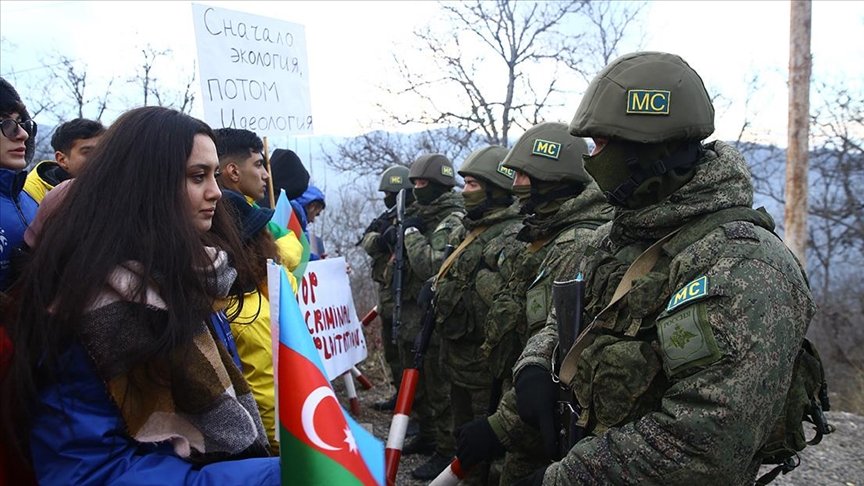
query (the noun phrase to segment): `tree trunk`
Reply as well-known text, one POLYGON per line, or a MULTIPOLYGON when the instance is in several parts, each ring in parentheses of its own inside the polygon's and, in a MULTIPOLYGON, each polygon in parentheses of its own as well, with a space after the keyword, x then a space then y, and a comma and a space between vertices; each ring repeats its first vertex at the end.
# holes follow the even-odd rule
POLYGON ((809 99, 811 68, 810 40, 811 36, 811 0, 792 0, 790 18, 789 94, 788 137, 784 231, 787 244, 800 261, 806 266, 808 195, 809 99))

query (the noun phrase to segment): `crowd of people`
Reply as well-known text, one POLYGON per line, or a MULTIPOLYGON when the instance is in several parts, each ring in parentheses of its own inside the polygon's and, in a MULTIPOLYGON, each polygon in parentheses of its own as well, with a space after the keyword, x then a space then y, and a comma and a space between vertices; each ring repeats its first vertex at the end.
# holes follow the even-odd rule
MULTIPOLYGON (((704 141, 714 130, 714 109, 700 77, 680 56, 640 51, 614 60, 593 79, 570 124, 543 121, 527 130, 511 148, 483 145, 462 161, 458 170, 444 154, 421 153, 409 167, 393 166, 380 175, 385 210, 369 225, 360 243, 371 258, 386 359, 397 390, 403 369, 413 367, 424 314, 435 315, 413 408, 418 430, 401 452, 429 456, 411 475, 431 481, 456 458, 467 473, 464 484, 752 484, 763 461, 785 463, 800 406, 821 406, 800 374, 804 336, 815 309, 803 268, 775 233, 771 216, 753 208, 753 187, 745 160, 730 144, 704 141), (465 186, 456 192, 458 172, 465 186)), ((40 162, 28 171, 38 127, 14 87, 0 77, 0 383, 0 467, 4 484, 278 484, 280 473, 266 261, 278 262, 293 283, 309 228, 327 204, 294 151, 275 149, 268 174, 261 139, 252 131, 227 128, 213 130, 203 122, 167 107, 130 109, 107 128, 97 121, 74 119, 55 128, 51 143, 56 159, 40 162), (298 234, 274 222, 268 184, 285 191, 304 233, 298 234)), ((394 409, 396 395, 374 407, 394 409)))

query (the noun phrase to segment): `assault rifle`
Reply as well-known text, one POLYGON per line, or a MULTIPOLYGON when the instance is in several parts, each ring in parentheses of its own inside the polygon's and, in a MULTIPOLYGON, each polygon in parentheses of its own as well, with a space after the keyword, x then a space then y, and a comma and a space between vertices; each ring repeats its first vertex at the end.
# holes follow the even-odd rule
MULTIPOLYGON (((573 345, 582 330, 582 316, 584 308, 584 293, 585 285, 581 272, 574 279, 566 281, 554 281, 552 287, 552 301, 556 311, 558 324, 557 328, 559 341, 555 358, 555 368, 552 373, 556 380, 565 356, 573 345)), ((579 418, 580 408, 578 402, 568 384, 560 383, 560 397, 557 411, 560 425, 558 441, 559 449, 559 458, 564 457, 567 453, 584 435, 584 430, 577 425, 579 418)))
POLYGON ((398 333, 401 322, 402 296, 403 286, 404 262, 404 229, 403 224, 405 217, 406 195, 406 190, 402 189, 397 193, 396 216, 396 243, 394 249, 394 271, 392 285, 394 296, 394 306, 392 320, 392 344, 398 344, 398 333))

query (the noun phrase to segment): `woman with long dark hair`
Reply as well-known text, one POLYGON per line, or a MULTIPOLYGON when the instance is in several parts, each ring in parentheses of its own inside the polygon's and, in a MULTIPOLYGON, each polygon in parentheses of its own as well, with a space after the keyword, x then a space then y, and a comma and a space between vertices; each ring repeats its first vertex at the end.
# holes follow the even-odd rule
POLYGON ((10 331, 17 350, 3 393, 3 430, 17 432, 18 443, 29 444, 34 469, 41 484, 161 483, 276 484, 279 480, 277 458, 269 458, 268 442, 253 398, 228 349, 232 346, 213 326, 214 305, 227 295, 236 275, 223 248, 236 251, 241 245, 230 217, 218 203, 221 193, 216 182, 218 162, 212 130, 203 122, 168 108, 148 107, 128 111, 114 123, 87 165, 63 198, 63 204, 47 218, 22 282, 20 315, 10 331))

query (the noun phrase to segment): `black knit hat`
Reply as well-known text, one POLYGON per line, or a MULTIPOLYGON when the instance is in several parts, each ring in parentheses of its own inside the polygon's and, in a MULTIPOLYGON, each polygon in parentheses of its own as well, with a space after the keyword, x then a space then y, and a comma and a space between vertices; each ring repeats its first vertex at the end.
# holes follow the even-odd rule
MULTIPOLYGON (((31 118, 18 93, 12 85, 4 78, 0 76, 0 115, 8 115, 12 113, 18 113, 23 121, 31 118)), ((25 153, 25 160, 29 163, 32 159, 35 153, 35 140, 37 131, 37 127, 34 121, 32 132, 25 143, 26 152, 25 153)))
POLYGON ((234 191, 223 189, 222 194, 221 202, 226 203, 241 233, 243 240, 249 240, 264 228, 270 220, 274 212, 274 209, 254 207, 248 203, 243 195, 234 191))
POLYGON ((285 189, 286 197, 290 200, 298 198, 306 191, 309 181, 309 174, 303 165, 296 153, 291 150, 283 149, 275 149, 271 155, 270 162, 275 195, 278 197, 280 189, 285 189))

